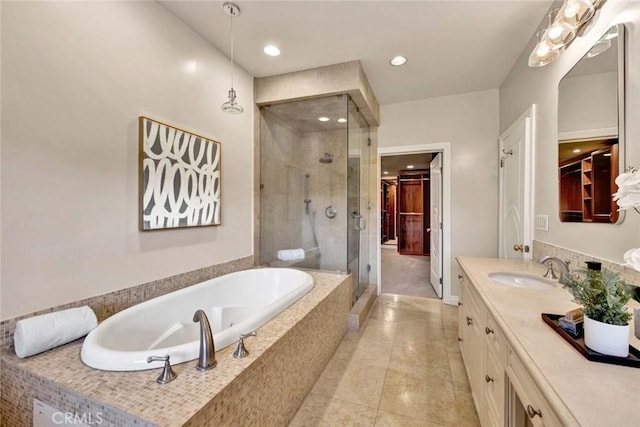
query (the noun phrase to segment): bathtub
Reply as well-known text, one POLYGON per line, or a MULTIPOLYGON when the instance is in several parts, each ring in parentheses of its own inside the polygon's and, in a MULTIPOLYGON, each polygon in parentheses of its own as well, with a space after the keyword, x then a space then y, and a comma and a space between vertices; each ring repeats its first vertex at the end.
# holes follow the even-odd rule
POLYGON ((162 362, 147 363, 146 357, 170 355, 171 364, 197 359, 199 350, 199 324, 192 321, 195 311, 201 309, 206 312, 214 335, 215 349, 219 350, 237 342, 240 334, 247 333, 257 329, 303 296, 313 288, 314 282, 310 275, 302 271, 284 268, 265 268, 240 271, 212 279, 147 301, 122 311, 108 318, 88 334, 81 348, 81 360, 92 368, 109 371, 135 371, 162 367, 162 362))

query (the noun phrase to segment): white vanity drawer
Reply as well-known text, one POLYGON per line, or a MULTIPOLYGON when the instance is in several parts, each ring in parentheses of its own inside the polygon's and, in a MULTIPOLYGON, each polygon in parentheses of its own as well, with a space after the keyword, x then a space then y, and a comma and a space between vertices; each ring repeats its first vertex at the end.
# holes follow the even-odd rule
POLYGON ((485 374, 483 381, 485 389, 485 403, 489 412, 492 412, 490 418, 498 423, 493 422, 487 425, 503 425, 504 401, 505 379, 504 368, 504 360, 497 360, 496 356, 493 352, 489 351, 486 353, 485 374))
POLYGON ((506 341, 500 329, 496 324, 492 316, 487 312, 487 318, 485 323, 484 332, 489 351, 493 352, 501 366, 504 366, 506 362, 506 341))
POLYGON ((509 350, 508 358, 507 373, 510 384, 515 390, 522 404, 525 413, 528 418, 529 423, 535 426, 553 427, 562 425, 546 400, 529 375, 523 364, 515 353, 511 350, 509 350))

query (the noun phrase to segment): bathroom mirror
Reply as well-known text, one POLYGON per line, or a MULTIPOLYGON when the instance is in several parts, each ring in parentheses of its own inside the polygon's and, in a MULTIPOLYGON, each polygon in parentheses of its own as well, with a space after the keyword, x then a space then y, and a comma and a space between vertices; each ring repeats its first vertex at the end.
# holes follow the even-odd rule
POLYGON ((560 81, 558 91, 558 161, 560 208, 560 220, 564 222, 603 223, 621 223, 624 215, 617 211, 617 205, 612 200, 612 195, 617 189, 614 180, 624 169, 624 27, 620 24, 611 27, 560 81))

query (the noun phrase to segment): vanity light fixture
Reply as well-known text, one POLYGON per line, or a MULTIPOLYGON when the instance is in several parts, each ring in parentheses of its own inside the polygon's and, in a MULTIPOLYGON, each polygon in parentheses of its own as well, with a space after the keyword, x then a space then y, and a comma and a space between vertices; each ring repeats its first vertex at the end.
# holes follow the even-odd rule
POLYGON ((279 56, 281 52, 279 48, 277 46, 273 45, 266 45, 263 50, 266 55, 274 57, 277 56, 279 56))
POLYGON ((549 21, 546 28, 540 29, 537 34, 537 43, 530 55, 528 62, 529 67, 540 67, 548 64, 555 60, 560 54, 561 49, 568 47, 578 34, 580 36, 582 29, 586 28, 595 15, 596 10, 600 7, 604 0, 564 0, 563 5, 558 9, 552 9, 549 14, 549 21))
POLYGON ((222 110, 227 113, 236 115, 237 114, 243 114, 243 108, 236 100, 236 92, 233 87, 234 73, 234 50, 233 27, 233 18, 240 15, 240 8, 235 4, 231 2, 225 2, 223 5, 223 9, 226 14, 230 16, 230 36, 231 48, 230 52, 231 68, 231 87, 228 93, 228 101, 222 104, 222 110))
POLYGON ((389 172, 388 171, 384 171, 383 173, 384 175, 388 175, 389 172))
POLYGON ((339 118, 338 117, 337 122, 342 123, 346 123, 347 121, 347 119, 345 118, 341 118, 343 117, 339 118))
POLYGON ((414 167, 414 165, 407 165, 407 169, 413 169, 414 167))
POLYGON ((322 122, 328 122, 330 119, 329 118, 325 116, 320 116, 322 117, 318 117, 318 120, 322 122))
POLYGON ((401 66, 407 63, 407 58, 401 55, 399 55, 394 57, 389 61, 392 66, 401 66))

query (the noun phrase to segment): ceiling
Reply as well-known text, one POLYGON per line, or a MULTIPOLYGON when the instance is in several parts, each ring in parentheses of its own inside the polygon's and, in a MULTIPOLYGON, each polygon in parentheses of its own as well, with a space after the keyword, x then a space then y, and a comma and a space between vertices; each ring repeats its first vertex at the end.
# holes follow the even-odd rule
POLYGON ((418 154, 395 155, 391 156, 381 156, 380 160, 381 170, 381 177, 384 179, 392 179, 397 177, 402 170, 411 171, 411 169, 407 168, 408 165, 413 165, 413 170, 429 169, 432 158, 432 153, 422 153, 418 154))
MULTIPOLYGON (((237 1, 242 14, 234 19, 235 59, 240 66, 256 78, 360 59, 378 100, 382 105, 419 99, 498 88, 535 32, 551 4, 552 0, 515 0, 487 1, 483 0, 413 1, 237 1), (283 53, 278 57, 269 57, 261 50, 268 43, 276 44, 283 53), (392 67, 388 62, 394 55, 405 55, 409 60, 403 67, 392 67)), ((162 5, 228 56, 230 52, 229 16, 225 14, 220 1, 160 0, 162 5)))

